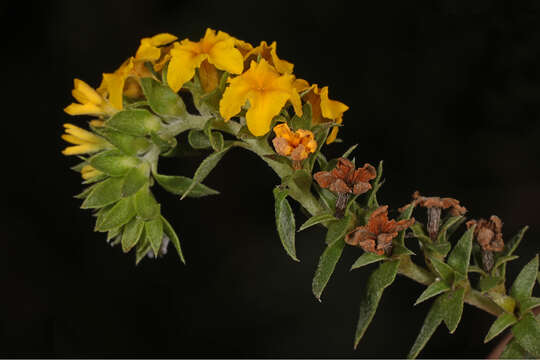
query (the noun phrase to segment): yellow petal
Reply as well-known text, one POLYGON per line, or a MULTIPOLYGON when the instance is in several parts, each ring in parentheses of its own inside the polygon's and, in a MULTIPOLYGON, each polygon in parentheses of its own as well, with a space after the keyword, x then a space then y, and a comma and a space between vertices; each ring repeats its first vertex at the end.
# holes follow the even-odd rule
POLYGON ((170 43, 178 39, 176 36, 168 33, 160 33, 150 38, 151 44, 154 46, 162 46, 170 43))
POLYGON ((66 148, 62 151, 62 154, 67 155, 74 155, 90 153, 96 152, 102 149, 104 147, 97 145, 99 144, 82 144, 84 145, 70 146, 66 148))
MULTIPOLYGON (((333 127, 328 137, 327 136, 326 144, 329 144, 335 141, 336 138, 339 130, 339 127, 335 126, 336 127, 333 127)), ((342 118, 338 118, 337 120, 336 118, 336 123, 341 124, 343 119, 342 118)))
POLYGON ((321 90, 320 93, 321 104, 320 102, 322 114, 325 118, 335 120, 341 117, 346 110, 348 110, 348 106, 338 101, 328 99, 328 87, 324 86, 321 90))
POLYGON ((306 80, 302 79, 295 79, 293 83, 293 87, 299 92, 301 92, 309 88, 310 87, 308 82, 306 80))
POLYGON ((84 104, 90 102, 97 105, 101 104, 103 102, 103 98, 93 88, 83 81, 78 79, 74 79, 74 86, 73 95, 79 102, 84 104))
POLYGON ((219 105, 220 109, 220 113, 224 120, 227 121, 232 117, 238 114, 248 98, 248 94, 251 90, 251 84, 245 76, 239 76, 232 79, 229 78, 229 86, 225 90, 219 105))
POLYGON ((238 74, 242 73, 243 69, 243 59, 242 55, 239 50, 234 47, 236 41, 232 38, 222 41, 217 42, 210 50, 208 54, 209 55, 208 60, 211 64, 215 65, 218 69, 226 71, 232 74, 238 74))
POLYGON ((199 53, 199 48, 197 44, 185 39, 181 44, 175 42, 173 49, 171 49, 171 58, 167 73, 167 80, 169 85, 173 91, 178 92, 186 82, 193 78, 196 69, 209 55, 199 53))
POLYGON ((80 145, 88 143, 88 142, 77 137, 72 135, 67 134, 63 134, 62 133, 61 138, 67 142, 72 143, 70 144, 80 145))
POLYGON ((93 133, 71 124, 67 123, 63 124, 66 133, 77 137, 87 142, 98 143, 103 143, 104 139, 94 134, 93 133))
POLYGON ((73 116, 78 115, 99 115, 103 113, 102 109, 98 106, 94 104, 88 103, 83 105, 81 104, 73 103, 64 108, 64 111, 68 114, 73 116))
POLYGON ((281 91, 254 91, 249 94, 248 98, 251 105, 246 114, 246 119, 248 128, 253 135, 257 136, 261 136, 267 133, 270 129, 270 125, 273 117, 280 113, 281 110, 290 96, 290 93, 281 91))
POLYGON ((125 82, 125 78, 118 74, 112 73, 114 74, 107 74, 103 73, 103 82, 106 83, 107 91, 109 95, 109 100, 113 107, 119 110, 123 109, 123 90, 125 82))
POLYGON ((277 137, 280 137, 289 140, 293 135, 292 131, 290 129, 286 123, 282 123, 275 126, 274 126, 273 130, 277 137))
POLYGON ((292 74, 294 66, 293 64, 287 61, 280 59, 277 55, 277 44, 274 40, 270 47, 270 51, 272 59, 273 64, 278 72, 282 74, 292 74))
POLYGON ((300 117, 303 115, 303 111, 302 106, 301 99, 296 89, 293 87, 290 92, 290 101, 293 106, 296 115, 300 117))
POLYGON ((95 127, 103 127, 105 124, 106 123, 102 120, 100 120, 94 119, 89 122, 89 125, 95 127))
POLYGON ((202 86, 205 92, 210 92, 216 88, 217 88, 219 80, 218 76, 218 72, 215 66, 211 64, 207 61, 203 61, 199 68, 199 77, 202 86))
POLYGON ((141 39, 141 43, 139 47, 136 52, 135 58, 138 60, 151 61, 155 61, 159 59, 161 55, 161 50, 153 45, 152 44, 150 38, 141 39))

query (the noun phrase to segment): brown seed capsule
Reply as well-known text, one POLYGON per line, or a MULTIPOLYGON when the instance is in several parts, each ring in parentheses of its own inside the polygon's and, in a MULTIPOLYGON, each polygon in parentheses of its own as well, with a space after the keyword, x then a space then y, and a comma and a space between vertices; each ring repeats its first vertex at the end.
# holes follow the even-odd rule
POLYGON ((345 242, 350 245, 361 247, 364 251, 374 253, 380 255, 391 253, 392 241, 398 234, 398 232, 406 229, 414 224, 414 218, 406 220, 397 221, 388 219, 388 206, 381 206, 371 214, 367 225, 358 227, 346 235, 345 242))

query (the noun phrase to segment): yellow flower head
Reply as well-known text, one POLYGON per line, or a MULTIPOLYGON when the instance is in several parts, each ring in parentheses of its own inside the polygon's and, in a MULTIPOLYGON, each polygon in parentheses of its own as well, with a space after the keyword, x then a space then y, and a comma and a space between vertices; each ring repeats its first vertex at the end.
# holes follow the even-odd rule
POLYGON ((306 159, 310 153, 314 153, 317 148, 317 143, 314 139, 314 136, 312 132, 308 130, 300 129, 292 132, 286 123, 282 123, 275 126, 273 129, 276 136, 272 141, 277 153, 281 155, 290 157, 292 160, 299 161, 306 159))
POLYGON ((99 175, 103 173, 90 165, 86 165, 82 167, 81 172, 81 177, 85 180, 87 180, 94 177, 99 175))
POLYGON ((80 103, 73 103, 64 108, 65 112, 70 115, 91 115, 100 116, 114 113, 115 109, 95 90, 82 80, 74 79, 74 88, 72 92, 73 97, 80 103))
POLYGON ((264 41, 261 41, 260 45, 248 52, 244 57, 247 62, 251 59, 256 60, 259 56, 273 66, 274 66, 277 71, 282 74, 292 74, 294 66, 293 64, 284 60, 280 59, 277 55, 277 44, 274 40, 270 46, 264 41))
POLYGON ((229 85, 226 89, 220 102, 220 112, 225 121, 236 115, 240 112, 243 105, 249 100, 250 106, 246 114, 247 127, 254 136, 261 136, 268 133, 273 117, 279 113, 289 99, 290 100, 297 115, 302 116, 301 100, 297 92, 293 87, 294 75, 281 75, 262 58, 259 64, 252 60, 249 70, 237 77, 228 80, 229 85))
MULTIPOLYGON (((341 124, 343 120, 343 113, 348 110, 348 106, 338 101, 329 99, 328 94, 328 87, 318 88, 317 84, 313 84, 310 88, 306 88, 307 82, 299 79, 295 84, 297 91, 300 91, 308 89, 310 90, 302 97, 312 106, 312 120, 314 124, 332 121, 336 122, 337 124, 341 124)), ((336 139, 338 131, 338 127, 334 127, 327 139, 326 143, 330 144, 336 139)))
POLYGON ((124 89, 126 82, 127 78, 134 72, 134 58, 130 57, 113 73, 104 73, 101 85, 97 90, 103 94, 107 94, 110 102, 117 110, 122 110, 123 106, 123 97, 124 89))
POLYGON ((62 152, 65 155, 76 155, 96 152, 110 147, 110 144, 104 139, 88 131, 71 124, 67 123, 63 125, 66 133, 62 135, 62 139, 76 146, 67 146, 62 152))
POLYGON ((166 45, 173 42, 173 41, 177 40, 177 37, 171 34, 165 33, 161 33, 149 38, 145 38, 141 39, 140 44, 135 56, 135 59, 141 61, 148 61, 154 63, 159 60, 162 56, 162 46, 166 45))
POLYGON ((170 51, 171 58, 168 69, 167 76, 168 83, 172 90, 176 92, 180 90, 184 84, 194 76, 196 68, 200 68, 201 81, 206 91, 209 91, 217 86, 217 69, 226 71, 232 74, 240 74, 243 70, 243 57, 239 50, 235 48, 237 40, 224 32, 207 29, 204 37, 198 42, 194 42, 187 39, 183 40, 179 43, 174 43, 173 47, 170 51))

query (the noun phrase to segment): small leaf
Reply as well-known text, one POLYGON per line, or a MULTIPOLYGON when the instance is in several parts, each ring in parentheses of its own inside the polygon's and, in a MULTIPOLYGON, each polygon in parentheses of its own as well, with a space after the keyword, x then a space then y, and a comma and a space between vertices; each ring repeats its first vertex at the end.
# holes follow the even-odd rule
POLYGON ((148 184, 149 166, 147 163, 143 163, 138 166, 134 167, 129 170, 124 178, 124 182, 122 188, 122 196, 126 197, 130 196, 134 194, 142 187, 147 184, 148 184))
POLYGON ((163 235, 163 223, 160 217, 144 222, 145 232, 145 236, 149 243, 156 257, 157 257, 162 243, 163 235))
POLYGON ((218 163, 230 148, 226 148, 219 152, 213 153, 203 160, 195 172, 192 183, 191 184, 186 191, 181 197, 181 200, 185 198, 195 187, 198 183, 199 185, 213 169, 218 163))
POLYGON ((504 264, 508 262, 516 259, 520 257, 516 255, 511 255, 509 256, 504 256, 498 257, 493 268, 494 269, 495 269, 504 264))
POLYGON ((127 155, 135 155, 140 152, 144 151, 150 146, 150 142, 146 138, 127 134, 121 132, 111 128, 105 127, 98 127, 94 128, 95 132, 102 136, 106 139, 117 148, 127 155))
POLYGON ((293 172, 291 179, 299 189, 303 190, 301 191, 309 192, 312 182, 313 182, 311 173, 306 170, 300 169, 302 170, 297 170, 293 172))
POLYGON ((136 136, 143 136, 148 135, 153 131, 158 131, 161 126, 161 121, 157 116, 144 109, 132 109, 128 110, 125 110, 118 112, 106 121, 105 125, 126 134, 136 136))
POLYGON ((405 255, 407 256, 414 255, 416 254, 410 250, 403 245, 400 244, 396 242, 393 245, 391 254, 393 258, 405 255))
POLYGON ((319 261, 313 280, 312 285, 312 291, 315 296, 319 301, 323 291, 327 284, 335 268, 335 267, 341 256, 346 243, 342 240, 338 240, 328 246, 322 254, 319 261))
POLYGON ((540 356, 540 322, 537 321, 531 313, 526 313, 523 317, 517 324, 513 326, 512 331, 513 335, 515 336, 516 340, 523 349, 529 353, 534 357, 539 358, 540 356))
POLYGON ((503 283, 504 281, 503 277, 497 276, 487 276, 485 277, 481 277, 478 283, 478 288, 481 292, 485 292, 490 290, 503 283))
POLYGON ((427 244, 431 244, 432 242, 431 238, 426 234, 421 223, 417 222, 416 222, 410 227, 413 232, 414 237, 416 237, 424 246, 427 244))
POLYGON ((348 158, 349 155, 357 148, 358 144, 356 144, 352 146, 340 157, 347 158, 348 158))
POLYGON ((455 273, 454 269, 447 264, 438 259, 439 258, 432 257, 430 259, 433 265, 433 266, 442 279, 449 284, 452 284, 454 280, 454 275, 455 273))
POLYGON ((140 161, 136 157, 124 155, 123 153, 117 150, 107 150, 99 153, 93 156, 88 160, 91 166, 100 171, 108 175, 117 177, 125 175, 131 168, 137 165, 140 161))
POLYGON ((416 305, 430 298, 450 290, 451 287, 445 282, 443 281, 435 281, 429 285, 419 297, 414 304, 415 305, 416 305))
POLYGON ((487 294, 490 299, 502 309, 506 312, 513 314, 516 306, 516 301, 512 297, 496 292, 489 292, 487 294))
POLYGON ((438 254, 443 257, 445 257, 451 249, 451 243, 448 241, 442 241, 444 242, 425 243, 425 248, 438 254))
POLYGON ((530 359, 533 357, 525 351, 519 344, 515 338, 512 338, 505 348, 503 352, 501 354, 499 358, 502 359, 530 359))
POLYGON ((337 241, 344 238, 351 224, 351 217, 348 215, 340 219, 333 222, 328 226, 328 230, 326 236, 325 242, 327 245, 332 244, 337 241))
POLYGON ((147 236, 145 236, 140 239, 137 245, 136 252, 136 264, 137 266, 140 262, 146 255, 150 250, 151 246, 147 236))
POLYGON ((448 257, 447 262, 455 271, 464 276, 467 275, 470 258, 472 247, 472 243, 475 226, 470 227, 465 233, 456 244, 451 252, 448 257))
POLYGON ((134 195, 134 201, 133 201, 136 212, 142 219, 147 220, 151 220, 159 216, 160 212, 160 206, 155 199, 150 190, 148 186, 143 186, 145 187, 140 188, 138 192, 134 195))
POLYGON ((83 209, 96 208, 100 208, 107 205, 111 204, 121 199, 121 191, 123 184, 123 178, 109 178, 98 184, 93 186, 91 192, 87 196, 81 207, 83 209))
POLYGON ((490 341, 502 332, 507 328, 517 322, 517 320, 514 315, 505 312, 498 316, 498 317, 494 322, 490 328, 484 340, 484 344, 490 341))
POLYGON ((447 233, 449 228, 460 221, 463 217, 464 216, 454 216, 452 217, 451 217, 443 223, 443 225, 439 228, 439 232, 437 237, 436 242, 443 242, 447 241, 447 233))
MULTIPOLYGON (((513 254, 522 240, 524 235, 528 229, 528 226, 525 226, 505 244, 503 252, 504 256, 509 256, 513 254)), ((506 264, 503 264, 500 271, 501 276, 504 278, 506 277, 506 264)))
POLYGON ((332 221, 336 221, 337 219, 330 213, 324 213, 317 215, 313 216, 300 226, 300 227, 298 231, 299 232, 315 225, 332 221))
POLYGON ((391 285, 395 279, 400 262, 399 258, 396 260, 388 261, 381 264, 378 269, 371 274, 366 286, 366 290, 360 305, 360 313, 355 335, 354 348, 356 348, 359 342, 365 333, 374 316, 383 293, 384 289, 391 285))
POLYGON ((441 296, 443 299, 443 319, 446 324, 448 328, 450 333, 454 333, 461 319, 463 309, 465 290, 464 288, 459 288, 455 290, 447 292, 441 296))
POLYGON ((152 78, 147 77, 140 79, 144 94, 152 110, 157 114, 163 116, 166 120, 168 119, 180 117, 186 113, 186 106, 178 94, 171 90, 169 86, 160 83, 152 78))
POLYGON ((191 146, 195 149, 204 149, 211 148, 212 146, 208 137, 205 133, 204 131, 193 129, 189 131, 188 136, 188 141, 191 146))
POLYGON ((290 205, 286 199, 288 191, 277 186, 273 191, 275 202, 275 215, 277 230, 283 246, 289 256, 295 261, 299 261, 296 256, 295 243, 295 234, 296 228, 294 215, 290 205))
POLYGON ((382 159, 379 163, 377 170, 377 174, 375 179, 372 184, 372 188, 368 194, 367 197, 367 207, 371 209, 372 208, 377 207, 379 206, 376 195, 377 192, 382 185, 381 180, 382 175, 383 171, 383 162, 382 159))
POLYGON ((425 319, 421 329, 407 357, 412 359, 416 358, 427 343, 437 328, 443 320, 443 306, 442 295, 436 299, 434 303, 430 309, 425 319))
POLYGON ((351 267, 350 271, 364 266, 373 263, 378 262, 388 258, 384 255, 379 255, 374 253, 366 252, 360 256, 351 267))
POLYGON ((539 256, 537 255, 527 264, 526 264, 516 278, 510 290, 509 294, 519 302, 524 301, 532 295, 532 291, 535 284, 538 272, 539 262, 539 256))
MULTIPOLYGON (((411 204, 402 212, 398 219, 399 220, 409 220, 411 217, 415 206, 411 204)), ((398 233, 399 234, 396 240, 397 243, 404 246, 406 229, 405 229, 398 233)))
POLYGON ((121 241, 122 247, 123 252, 126 253, 130 251, 138 242, 144 228, 144 222, 138 218, 134 217, 124 228, 121 241))
POLYGON ((159 218, 161 218, 163 225, 163 230, 164 234, 168 237, 175 247, 179 256, 181 260, 184 264, 186 263, 184 257, 183 252, 182 252, 179 239, 176 233, 168 221, 162 216, 159 218))
POLYGON ((96 224, 96 230, 102 232, 111 230, 117 227, 124 225, 130 221, 135 215, 135 210, 133 204, 132 197, 127 198, 123 198, 116 203, 103 217, 102 223, 96 224))
POLYGON ((312 115, 311 104, 310 104, 306 102, 303 106, 303 113, 301 117, 299 117, 295 115, 291 118, 290 123, 293 130, 304 129, 308 130, 311 129, 311 123, 312 115))
POLYGON ((483 276, 489 276, 483 269, 476 265, 470 265, 468 271, 469 272, 478 273, 482 275, 483 276))
POLYGON ((540 298, 536 297, 531 297, 529 298, 524 300, 519 304, 520 312, 522 315, 528 311, 535 308, 540 306, 540 298))
MULTIPOLYGON (((155 173, 154 172, 153 176, 160 185, 166 190, 174 194, 179 195, 183 195, 187 190, 193 181, 192 179, 187 177, 181 176, 175 176, 163 175, 155 173)), ((200 183, 194 187, 188 195, 188 197, 197 198, 211 195, 215 195, 219 194, 219 192, 204 185, 200 183)))

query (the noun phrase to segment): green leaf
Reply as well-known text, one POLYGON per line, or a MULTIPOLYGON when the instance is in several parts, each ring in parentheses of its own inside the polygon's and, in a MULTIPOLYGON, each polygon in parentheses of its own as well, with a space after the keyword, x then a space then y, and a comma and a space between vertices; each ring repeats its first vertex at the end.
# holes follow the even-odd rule
POLYGON ((328 222, 334 221, 338 220, 330 213, 324 213, 317 215, 313 216, 301 225, 298 231, 299 232, 315 225, 328 222))
POLYGON ((517 324, 512 327, 512 332, 520 346, 534 357, 539 358, 540 356, 540 322, 537 321, 531 313, 526 313, 523 317, 517 324))
POLYGON ((80 193, 76 195, 74 195, 74 198, 81 199, 86 199, 91 192, 98 184, 99 183, 96 183, 92 185, 87 187, 80 193))
POLYGON ((468 271, 468 272, 472 272, 481 274, 483 276, 489 276, 483 269, 476 265, 470 265, 468 271))
MULTIPOLYGON (((153 176, 160 185, 166 190, 174 194, 179 195, 183 195, 191 185, 193 181, 192 179, 187 177, 181 176, 171 176, 154 173, 153 176)), ((188 195, 188 197, 197 198, 211 195, 215 195, 219 194, 219 192, 204 185, 199 183, 192 189, 188 195)))
POLYGON ((468 273, 468 269, 472 247, 472 243, 475 226, 470 227, 465 233, 456 244, 451 252, 448 257, 447 262, 456 272, 464 276, 468 273))
MULTIPOLYGON (((411 218, 413 211, 415 207, 414 205, 409 205, 401 214, 398 219, 399 220, 407 220, 411 218)), ((398 233, 399 234, 396 240, 397 243, 404 246, 405 244, 405 237, 406 229, 405 229, 398 233)))
POLYGON ((117 150, 107 150, 99 153, 93 156, 88 160, 91 166, 104 173, 111 176, 122 176, 126 174, 130 169, 138 164, 141 161, 135 157, 125 155, 121 152, 117 150))
POLYGON ((205 133, 204 131, 193 129, 189 131, 188 136, 188 141, 191 146, 195 149, 204 149, 211 148, 212 146, 208 137, 205 133))
POLYGON ((367 197, 367 201, 366 203, 368 208, 374 208, 379 206, 376 195, 378 191, 382 185, 381 179, 383 171, 383 161, 381 160, 378 165, 376 178, 372 184, 372 188, 368 194, 367 197))
POLYGON ((174 149, 178 144, 176 138, 171 136, 172 137, 167 137, 161 136, 155 132, 151 132, 150 137, 153 143, 159 147, 160 154, 161 153, 168 153, 174 150, 174 149))
POLYGON ((187 189, 185 193, 181 196, 181 200, 185 198, 195 187, 198 183, 199 185, 213 169, 218 163, 230 148, 226 148, 219 152, 213 153, 203 160, 195 172, 192 183, 187 189))
POLYGON ((185 264, 185 259, 182 251, 181 248, 179 239, 176 233, 168 221, 162 216, 159 218, 161 218, 163 225, 163 230, 164 234, 168 237, 173 244, 182 262, 185 264))
POLYGON ((519 305, 520 310, 520 314, 523 314, 530 310, 540 306, 540 298, 536 297, 530 297, 530 298, 523 300, 519 305))
POLYGON ((170 87, 159 82, 151 78, 141 78, 141 83, 144 94, 152 110, 157 114, 162 116, 167 120, 176 118, 186 114, 186 107, 180 96, 170 89, 170 87))
POLYGON ((288 191, 279 187, 274 188, 273 192, 275 200, 275 219, 278 233, 283 246, 289 256, 295 261, 299 261, 296 256, 295 243, 295 236, 296 228, 294 215, 290 205, 286 199, 288 191))
POLYGON ((417 222, 416 222, 410 227, 413 232, 414 237, 415 237, 420 241, 423 246, 426 246, 426 244, 431 244, 432 242, 431 238, 426 234, 421 223, 417 222))
POLYGON ((348 215, 343 217, 343 218, 333 222, 328 226, 328 230, 326 236, 325 243, 328 245, 333 243, 339 240, 344 238, 351 224, 351 217, 348 215))
POLYGON ((388 258, 384 255, 379 255, 374 253, 366 252, 360 256, 351 267, 350 271, 364 266, 373 263, 378 262, 388 258))
POLYGON ((123 178, 108 178, 102 182, 95 185, 84 201, 81 206, 82 209, 96 208, 100 208, 107 205, 111 204, 121 199, 121 191, 123 184, 123 178))
POLYGON ((435 257, 430 258, 430 259, 433 266, 442 279, 449 284, 452 284, 454 280, 454 276, 455 272, 454 269, 447 264, 435 257))
POLYGON ((442 281, 435 281, 429 285, 419 297, 414 304, 415 305, 416 305, 422 302, 435 296, 445 292, 451 289, 451 288, 446 282, 442 281))
MULTIPOLYGON (((524 235, 528 229, 528 226, 524 226, 518 233, 512 237, 510 241, 506 242, 504 248, 503 252, 504 256, 509 256, 513 254, 522 240, 524 236, 524 235)), ((506 263, 504 263, 501 268, 500 273, 503 278, 506 278, 506 263)))
POLYGON ((126 134, 136 136, 143 136, 148 135, 153 131, 158 131, 161 127, 161 121, 157 116, 144 109, 131 109, 118 112, 106 121, 105 125, 126 134))
POLYGON ((134 194, 143 186, 148 184, 149 169, 149 165, 147 163, 143 163, 138 166, 134 167, 129 170, 124 178, 124 182, 122 188, 122 196, 126 197, 130 196, 134 194))
POLYGON ((384 289, 391 285, 395 279, 400 262, 399 258, 396 260, 388 261, 381 264, 378 269, 371 274, 367 284, 365 292, 360 305, 359 318, 356 330, 354 344, 355 349, 366 331, 374 316, 383 293, 384 289))
POLYGON ((146 254, 150 251, 151 247, 150 243, 148 239, 148 236, 143 236, 139 241, 137 245, 136 252, 136 265, 138 265, 142 259, 146 256, 146 254))
POLYGON ((451 244, 448 240, 443 242, 425 243, 425 248, 438 254, 442 256, 443 257, 445 257, 451 249, 451 244))
POLYGON ((465 288, 459 288, 452 291, 447 292, 441 296, 443 299, 443 319, 446 324, 448 328, 450 333, 454 333, 461 319, 463 308, 465 292, 465 288))
POLYGON ((403 245, 398 243, 394 240, 394 241, 391 254, 393 258, 405 255, 409 256, 411 255, 415 255, 415 253, 410 250, 403 245))
POLYGON ((535 284, 538 272, 539 263, 539 259, 538 254, 527 264, 526 264, 516 278, 510 290, 510 296, 516 299, 520 303, 528 298, 532 295, 532 291, 535 284))
POLYGON ((481 292, 485 292, 490 290, 504 282, 503 278, 499 276, 488 276, 484 277, 481 277, 478 283, 478 288, 481 292))
POLYGON ((462 216, 454 216, 452 217, 451 217, 443 223, 443 225, 439 228, 439 232, 437 237, 436 242, 446 242, 447 240, 447 235, 448 229, 458 222, 464 217, 462 216))
POLYGON ((163 235, 163 223, 160 217, 147 221, 144 224, 145 231, 145 235, 156 257, 157 257, 162 243, 163 235))
POLYGON ((520 257, 516 255, 511 255, 509 256, 504 256, 498 257, 493 268, 494 269, 495 269, 504 264, 508 262, 516 259, 520 257))
POLYGON ((143 137, 126 134, 111 128, 105 127, 95 127, 95 132, 102 136, 106 139, 117 148, 127 155, 136 155, 137 153, 145 151, 150 145, 150 143, 147 139, 143 137))
POLYGON ((111 209, 104 214, 103 219, 99 224, 96 224, 96 230, 99 231, 105 232, 126 224, 135 216, 135 209, 134 209, 132 197, 127 198, 123 198, 116 203, 111 209))
POLYGON ((144 228, 144 222, 138 218, 134 217, 124 228, 121 241, 122 247, 123 252, 126 253, 130 251, 138 242, 144 228))
POLYGON ((356 144, 352 146, 346 151, 345 152, 341 157, 344 158, 348 158, 349 155, 357 148, 358 144, 356 144))
POLYGON ((498 316, 498 317, 494 322, 490 328, 484 340, 484 344, 490 341, 510 326, 516 323, 517 319, 511 314, 505 312, 498 316))
POLYGON ((345 245, 345 241, 339 240, 327 246, 327 247, 320 257, 319 261, 312 283, 312 291, 316 298, 320 301, 321 296, 335 268, 335 267, 341 256, 345 245))
POLYGON ((515 338, 512 338, 510 342, 509 342, 500 356, 500 359, 528 359, 532 358, 532 356, 526 352, 516 340, 515 338))
POLYGON ((434 303, 430 309, 425 319, 421 329, 407 357, 412 359, 416 358, 427 343, 437 328, 443 320, 443 302, 442 295, 436 299, 434 303))
POLYGON ((490 299, 506 312, 511 313, 513 314, 516 306, 516 301, 511 297, 494 291, 489 293, 489 295, 490 299))
POLYGON ((134 195, 134 199, 133 201, 135 210, 138 216, 145 220, 150 220, 154 219, 159 216, 160 212, 160 206, 155 199, 150 190, 148 186, 144 186, 134 195))
POLYGON ((299 189, 303 190, 301 191, 309 192, 312 182, 312 177, 311 173, 306 170, 300 169, 302 170, 297 170, 293 172, 292 176, 290 181, 293 181, 299 189))
POLYGON ((311 129, 311 121, 312 115, 311 106, 310 104, 306 102, 303 106, 303 113, 301 117, 299 117, 296 115, 293 116, 290 121, 290 124, 293 130, 304 129, 308 130, 311 129))

